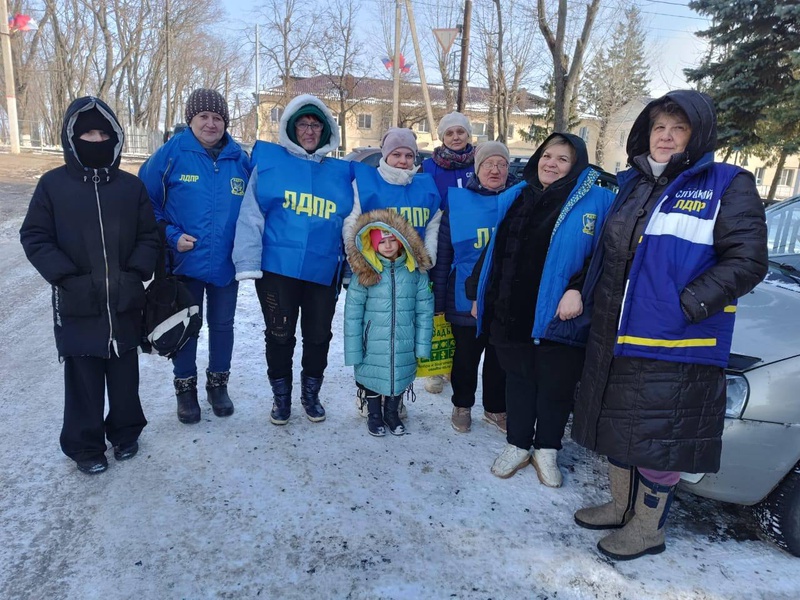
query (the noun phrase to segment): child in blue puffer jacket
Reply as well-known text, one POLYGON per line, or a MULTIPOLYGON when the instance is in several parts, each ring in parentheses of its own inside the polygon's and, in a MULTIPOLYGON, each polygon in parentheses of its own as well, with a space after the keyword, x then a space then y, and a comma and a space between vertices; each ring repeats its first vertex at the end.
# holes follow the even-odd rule
POLYGON ((360 215, 353 234, 347 241, 347 254, 354 276, 347 293, 345 308, 345 364, 355 366, 355 379, 364 389, 368 412, 368 431, 373 436, 385 436, 384 422, 392 435, 404 435, 405 428, 398 414, 400 398, 416 377, 416 358, 430 358, 433 327, 433 311, 434 301, 427 273, 432 264, 420 237, 406 219, 391 210, 378 210, 360 215))

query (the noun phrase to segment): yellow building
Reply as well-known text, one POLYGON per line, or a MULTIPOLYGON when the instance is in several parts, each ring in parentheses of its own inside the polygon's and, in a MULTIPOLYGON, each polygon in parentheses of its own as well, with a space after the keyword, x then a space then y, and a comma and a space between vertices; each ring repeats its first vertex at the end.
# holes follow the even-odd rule
MULTIPOLYGON (((358 147, 379 146, 381 137, 391 124, 393 84, 391 80, 373 78, 349 79, 344 94, 347 98, 341 101, 339 86, 333 85, 331 78, 323 76, 293 78, 289 87, 279 86, 259 92, 259 124, 258 139, 276 142, 278 125, 285 104, 299 94, 313 94, 325 102, 337 118, 342 106, 347 108, 346 127, 342 134, 343 145, 342 155, 358 147)), ((542 123, 545 112, 544 99, 524 91, 523 98, 510 114, 507 135, 507 143, 513 156, 530 156, 539 143, 525 141, 520 132, 528 130, 532 122, 542 123)), ((420 84, 404 82, 401 87, 400 121, 403 126, 411 126, 417 135, 419 148, 430 150, 442 142, 433 139, 427 118, 420 84)), ((469 86, 465 112, 471 122, 473 131, 473 144, 488 140, 489 112, 489 89, 469 86)), ((593 160, 598 128, 596 118, 586 116, 573 131, 587 142, 590 160, 593 160)), ((445 94, 442 85, 428 85, 435 120, 446 114, 445 94)))

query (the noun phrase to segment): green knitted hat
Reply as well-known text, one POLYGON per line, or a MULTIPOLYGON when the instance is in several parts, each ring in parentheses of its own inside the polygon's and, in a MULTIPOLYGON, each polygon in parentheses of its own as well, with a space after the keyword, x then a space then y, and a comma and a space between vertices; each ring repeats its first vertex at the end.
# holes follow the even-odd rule
POLYGON ((331 138, 331 129, 330 124, 326 116, 320 108, 314 104, 307 104, 302 106, 288 119, 286 132, 290 140, 294 143, 300 146, 297 138, 295 125, 298 119, 304 116, 313 116, 319 120, 323 127, 321 134, 319 145, 313 150, 315 151, 329 143, 331 138))

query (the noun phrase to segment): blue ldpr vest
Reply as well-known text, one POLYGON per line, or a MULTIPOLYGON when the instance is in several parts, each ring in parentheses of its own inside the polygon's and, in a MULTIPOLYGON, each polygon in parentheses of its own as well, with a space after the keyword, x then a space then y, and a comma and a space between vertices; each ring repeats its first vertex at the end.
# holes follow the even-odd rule
POLYGON ((431 157, 423 161, 422 166, 423 172, 429 174, 433 177, 441 197, 441 207, 443 211, 448 205, 448 190, 451 188, 465 188, 469 178, 474 177, 474 165, 465 168, 453 169, 445 169, 437 165, 431 157))
POLYGON ((634 257, 623 301, 615 355, 727 367, 734 326, 736 302, 698 323, 690 324, 681 310, 680 293, 697 277, 718 262, 714 247, 714 228, 722 196, 736 175, 743 171, 739 167, 725 164, 704 163, 681 174, 664 192, 647 225, 634 257))
POLYGON ((388 209, 396 212, 405 218, 424 241, 426 227, 440 207, 441 199, 432 176, 422 173, 415 174, 411 182, 407 185, 390 184, 383 179, 376 168, 360 163, 352 163, 362 214, 378 209, 388 209))
POLYGON ((497 224, 498 202, 498 195, 483 195, 465 188, 451 188, 448 193, 450 233, 453 250, 453 259, 451 271, 455 270, 455 287, 454 294, 456 311, 469 312, 473 303, 466 298, 465 284, 481 254, 491 238, 497 224))
POLYGON ((280 145, 261 142, 254 147, 252 160, 258 172, 257 187, 258 203, 265 216, 263 239, 262 270, 323 285, 333 285, 344 257, 342 235, 343 220, 353 209, 352 177, 349 163, 333 158, 325 158, 320 162, 294 157, 280 145))

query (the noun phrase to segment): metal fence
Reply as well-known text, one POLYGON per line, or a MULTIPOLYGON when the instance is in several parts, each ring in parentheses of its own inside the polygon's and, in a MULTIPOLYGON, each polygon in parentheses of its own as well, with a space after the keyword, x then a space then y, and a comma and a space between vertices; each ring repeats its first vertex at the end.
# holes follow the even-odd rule
MULTIPOLYGON (((61 133, 60 124, 58 131, 51 131, 43 122, 19 120, 20 144, 21 148, 44 150, 61 150, 61 133)), ((163 144, 163 134, 159 131, 154 131, 133 126, 122 126, 125 133, 125 143, 123 149, 124 154, 134 156, 149 156, 163 144)), ((7 119, 0 118, 0 146, 10 146, 10 134, 7 119)))

